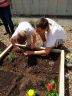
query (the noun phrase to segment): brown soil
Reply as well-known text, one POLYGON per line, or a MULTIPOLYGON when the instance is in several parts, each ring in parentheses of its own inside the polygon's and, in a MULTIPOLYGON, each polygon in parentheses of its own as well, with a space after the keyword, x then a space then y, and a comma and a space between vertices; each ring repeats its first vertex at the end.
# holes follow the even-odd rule
POLYGON ((0 96, 8 96, 13 87, 15 87, 15 83, 18 78, 19 78, 19 76, 12 72, 9 72, 4 70, 0 70, 0 96))
POLYGON ((58 60, 60 54, 52 53, 51 53, 47 56, 39 56, 41 55, 33 56, 29 56, 25 57, 23 54, 23 52, 24 50, 20 51, 22 52, 15 52, 13 48, 12 51, 9 52, 8 55, 6 55, 3 59, 1 63, 2 63, 2 70, 3 68, 6 69, 6 67, 8 71, 19 73, 22 75, 23 75, 21 80, 17 82, 19 82, 22 84, 16 84, 20 87, 17 89, 15 88, 13 92, 11 93, 10 92, 10 96, 12 95, 16 96, 17 95, 19 95, 19 93, 20 92, 26 93, 27 90, 32 88, 37 90, 41 92, 41 93, 44 92, 44 93, 46 92, 46 88, 47 84, 49 81, 49 80, 54 79, 56 82, 58 87, 59 81, 58 83, 59 79, 59 65, 60 63, 59 58, 58 60), (10 53, 12 57, 13 56, 14 59, 10 61, 11 60, 6 57, 9 56, 10 53), (17 92, 16 94, 15 92, 16 95, 14 95, 14 94, 15 90, 16 90, 16 92, 19 90, 18 94, 17 92))

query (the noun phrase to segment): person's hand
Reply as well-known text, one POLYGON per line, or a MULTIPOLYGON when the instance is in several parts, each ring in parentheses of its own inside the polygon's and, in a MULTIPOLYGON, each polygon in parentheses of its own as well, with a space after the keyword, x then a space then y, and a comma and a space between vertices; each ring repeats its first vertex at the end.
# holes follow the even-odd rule
POLYGON ((29 53, 29 51, 25 51, 24 54, 26 57, 29 53))
POLYGON ((25 51, 24 54, 25 56, 33 54, 32 53, 32 51, 25 51))
POLYGON ((16 46, 14 47, 15 51, 20 51, 22 49, 20 47, 16 46))

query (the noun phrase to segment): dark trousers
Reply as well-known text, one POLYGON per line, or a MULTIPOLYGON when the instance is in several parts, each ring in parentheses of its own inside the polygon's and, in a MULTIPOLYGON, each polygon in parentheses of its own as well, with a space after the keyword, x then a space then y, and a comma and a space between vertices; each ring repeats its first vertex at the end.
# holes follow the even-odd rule
POLYGON ((5 27, 6 32, 10 34, 13 34, 14 31, 14 27, 13 23, 11 19, 11 15, 10 6, 6 6, 8 7, 0 8, 0 17, 5 27))

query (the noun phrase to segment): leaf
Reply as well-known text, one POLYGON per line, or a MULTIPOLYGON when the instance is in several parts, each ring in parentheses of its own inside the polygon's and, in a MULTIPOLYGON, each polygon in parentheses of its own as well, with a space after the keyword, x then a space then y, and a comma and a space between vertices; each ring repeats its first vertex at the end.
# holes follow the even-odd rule
POLYGON ((59 94, 57 92, 55 96, 59 96, 59 94))
POLYGON ((52 80, 50 80, 50 83, 55 84, 55 82, 52 78, 52 80))
POLYGON ((6 58, 6 60, 11 62, 14 61, 15 57, 14 58, 13 54, 9 54, 6 58))

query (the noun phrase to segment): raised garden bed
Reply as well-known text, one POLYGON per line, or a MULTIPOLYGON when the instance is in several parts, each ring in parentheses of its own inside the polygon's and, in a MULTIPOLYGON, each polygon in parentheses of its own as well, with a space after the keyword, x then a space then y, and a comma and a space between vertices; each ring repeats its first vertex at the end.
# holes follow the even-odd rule
POLYGON ((46 92, 46 87, 48 83, 52 78, 53 81, 54 79, 57 85, 57 91, 59 92, 59 96, 64 96, 64 51, 62 50, 57 50, 57 49, 52 52, 48 55, 44 56, 46 55, 39 56, 41 55, 24 56, 23 53, 24 50, 25 52, 25 49, 23 49, 19 52, 14 51, 14 47, 13 49, 11 44, 5 51, 0 54, 1 63, 0 63, 2 66, 0 68, 10 71, 14 72, 18 72, 18 73, 22 74, 23 78, 18 81, 20 83, 17 83, 18 88, 15 87, 13 91, 12 89, 9 96, 15 96, 21 94, 22 91, 23 93, 22 92, 23 96, 25 96, 26 91, 29 89, 34 89, 39 91, 40 92, 40 95, 41 96, 45 96, 46 92), (12 50, 9 50, 10 48, 12 50), (45 94, 43 95, 41 95, 41 94, 45 94), (19 92, 16 91, 18 90, 19 92))

